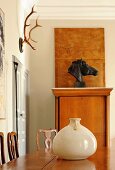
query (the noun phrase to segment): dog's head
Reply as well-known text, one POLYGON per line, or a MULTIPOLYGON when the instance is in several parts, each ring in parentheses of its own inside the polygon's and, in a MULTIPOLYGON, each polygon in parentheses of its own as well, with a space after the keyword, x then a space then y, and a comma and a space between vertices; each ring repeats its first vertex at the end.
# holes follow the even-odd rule
POLYGON ((69 68, 68 67, 68 72, 72 75, 80 82, 84 81, 82 80, 82 76, 91 75, 92 75, 96 76, 98 71, 94 68, 88 65, 84 60, 80 59, 80 60, 73 61, 69 68))

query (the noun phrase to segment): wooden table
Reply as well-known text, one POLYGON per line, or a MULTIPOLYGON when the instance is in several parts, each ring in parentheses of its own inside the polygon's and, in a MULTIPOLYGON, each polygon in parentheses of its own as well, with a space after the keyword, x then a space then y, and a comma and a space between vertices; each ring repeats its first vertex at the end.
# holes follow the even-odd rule
POLYGON ((48 170, 115 170, 115 144, 110 148, 112 149, 108 149, 105 147, 98 149, 98 150, 94 155, 89 158, 85 160, 75 161, 70 161, 59 159, 50 151, 51 152, 46 152, 43 150, 38 151, 32 154, 28 154, 17 159, 7 163, 4 165, 2 165, 0 170, 43 170, 41 169, 48 170))

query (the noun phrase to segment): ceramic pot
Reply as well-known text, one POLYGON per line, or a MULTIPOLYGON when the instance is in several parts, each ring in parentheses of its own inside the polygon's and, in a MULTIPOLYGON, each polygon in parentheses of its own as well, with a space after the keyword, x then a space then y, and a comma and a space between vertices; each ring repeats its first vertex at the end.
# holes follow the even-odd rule
POLYGON ((61 158, 69 160, 76 160, 85 159, 94 154, 97 148, 97 142, 95 137, 92 132, 82 125, 80 123, 81 118, 70 118, 70 122, 69 125, 60 130, 54 138, 53 143, 53 149, 54 153, 60 157, 61 158))

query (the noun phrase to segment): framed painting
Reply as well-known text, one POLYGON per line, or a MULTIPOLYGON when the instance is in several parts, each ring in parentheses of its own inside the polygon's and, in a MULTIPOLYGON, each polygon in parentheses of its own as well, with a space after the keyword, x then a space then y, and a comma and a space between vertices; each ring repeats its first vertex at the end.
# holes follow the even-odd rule
POLYGON ((5 71, 4 64, 5 50, 5 46, 4 31, 4 13, 0 8, 0 118, 5 118, 5 71))
POLYGON ((105 85, 105 48, 104 43, 105 45, 104 36, 104 28, 55 28, 55 87, 74 87, 75 81, 76 83, 76 78, 68 73, 68 69, 73 61, 75 61, 79 59, 81 59, 85 60, 87 64, 95 68, 99 71, 97 76, 92 76, 90 75, 83 78, 86 83, 86 87, 104 87, 105 85))

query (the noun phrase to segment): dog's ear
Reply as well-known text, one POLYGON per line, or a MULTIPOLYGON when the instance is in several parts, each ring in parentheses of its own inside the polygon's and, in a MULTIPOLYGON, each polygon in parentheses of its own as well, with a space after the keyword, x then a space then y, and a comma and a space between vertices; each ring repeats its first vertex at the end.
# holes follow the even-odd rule
POLYGON ((82 76, 79 64, 75 62, 72 62, 72 65, 68 68, 68 72, 72 75, 80 82, 82 81, 82 76))

